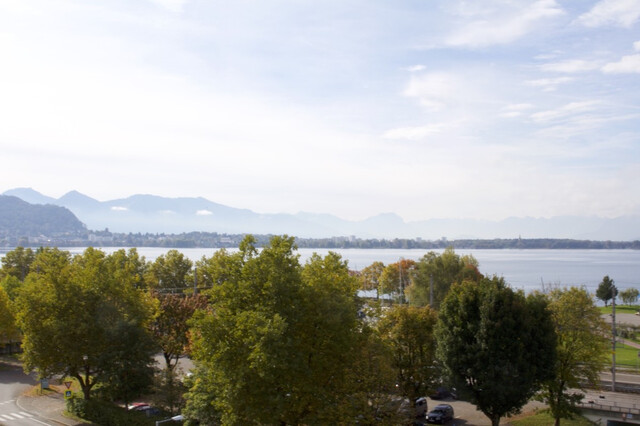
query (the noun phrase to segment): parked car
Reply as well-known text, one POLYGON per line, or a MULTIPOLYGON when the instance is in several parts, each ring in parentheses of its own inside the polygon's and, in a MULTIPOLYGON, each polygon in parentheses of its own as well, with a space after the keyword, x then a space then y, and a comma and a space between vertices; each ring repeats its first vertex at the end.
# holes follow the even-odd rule
POLYGON ((431 411, 427 415, 427 423, 436 423, 443 424, 447 422, 452 420, 454 416, 454 411, 452 406, 448 404, 439 404, 431 411))
POLYGON ((440 400, 448 398, 456 399, 457 397, 456 393, 455 392, 455 388, 450 390, 444 387, 439 387, 434 393, 429 396, 432 400, 440 400))

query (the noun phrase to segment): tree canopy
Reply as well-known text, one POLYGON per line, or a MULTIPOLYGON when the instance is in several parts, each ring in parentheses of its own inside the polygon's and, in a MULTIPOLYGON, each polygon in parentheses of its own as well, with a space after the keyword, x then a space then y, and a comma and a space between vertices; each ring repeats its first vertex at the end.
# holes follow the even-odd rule
POLYGON ((505 284, 503 278, 484 278, 477 283, 468 281, 453 286, 442 303, 436 330, 437 354, 444 368, 444 373, 461 394, 478 407, 491 421, 493 425, 498 425, 501 417, 517 413, 539 388, 543 382, 552 376, 555 359, 555 332, 544 298, 531 296, 526 298, 522 292, 515 292, 505 284))
POLYGON ((122 342, 134 335, 139 336, 133 340, 140 341, 152 313, 150 300, 141 291, 120 282, 117 271, 113 269, 115 262, 101 251, 90 248, 83 253, 72 258, 68 252, 48 248, 39 251, 33 263, 32 272, 28 275, 16 301, 16 320, 23 333, 23 359, 26 370, 36 369, 42 378, 57 374, 74 377, 79 381, 86 399, 90 398, 91 389, 100 381, 104 382, 123 371, 125 358, 129 368, 143 368, 150 364, 152 347, 148 347, 146 351, 132 351, 131 342, 122 342))
POLYGON ((357 280, 349 275, 347 264, 336 253, 330 253, 324 257, 313 255, 304 266, 300 266, 292 237, 273 237, 270 244, 257 253, 250 237, 245 240, 236 254, 223 253, 229 262, 218 262, 233 266, 210 291, 211 309, 197 312, 193 322, 193 353, 197 368, 196 387, 192 387, 188 394, 187 408, 193 417, 200 418, 198 407, 203 409, 202 418, 215 416, 208 407, 214 407, 224 424, 303 424, 338 423, 347 418, 351 406, 346 397, 351 390, 348 373, 356 354, 359 303, 356 297, 357 280))
POLYGON ((609 301, 613 299, 618 293, 618 292, 614 285, 614 280, 607 275, 603 277, 603 278, 596 291, 596 297, 604 302, 606 307, 609 301))
POLYGON ((609 347, 605 337, 606 326, 594 301, 585 289, 573 287, 566 289, 557 289, 550 292, 547 296, 550 302, 549 307, 556 332, 557 340, 556 347, 557 357, 554 368, 554 377, 545 383, 540 398, 549 405, 551 413, 555 419, 555 425, 559 426, 561 418, 571 418, 573 414, 577 413, 576 404, 582 400, 584 394, 580 392, 587 385, 596 386, 599 380, 599 373, 603 370, 608 359, 609 347))
POLYGON ((478 270, 478 262, 472 255, 460 256, 455 253, 454 249, 449 247, 442 253, 430 252, 424 255, 416 264, 411 277, 411 284, 407 289, 407 296, 411 305, 422 306, 429 305, 434 309, 438 309, 452 284, 467 280, 478 281, 482 276, 478 270))

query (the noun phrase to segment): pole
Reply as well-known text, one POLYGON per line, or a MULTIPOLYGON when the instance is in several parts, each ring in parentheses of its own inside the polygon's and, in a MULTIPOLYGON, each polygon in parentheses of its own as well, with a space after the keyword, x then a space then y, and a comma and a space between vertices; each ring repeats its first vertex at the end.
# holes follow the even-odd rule
POLYGON ((429 304, 432 309, 433 307, 433 276, 431 273, 430 278, 430 304, 429 304))
POLYGON ((616 369, 616 329, 615 306, 616 290, 615 286, 612 286, 612 296, 613 294, 612 301, 612 391, 615 392, 616 390, 616 375, 615 377, 616 369))

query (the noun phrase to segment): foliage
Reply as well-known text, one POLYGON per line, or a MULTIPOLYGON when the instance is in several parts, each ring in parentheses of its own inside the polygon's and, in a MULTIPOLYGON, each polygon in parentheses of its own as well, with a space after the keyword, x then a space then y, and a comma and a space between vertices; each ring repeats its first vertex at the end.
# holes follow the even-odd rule
POLYGON ((430 252, 423 256, 417 263, 411 277, 411 284, 407 290, 408 299, 412 305, 421 306, 429 305, 434 309, 438 309, 452 284, 467 280, 478 281, 483 277, 478 270, 478 262, 472 255, 460 256, 455 253, 453 248, 449 247, 441 254, 430 252), (433 281, 433 302, 431 302, 431 285, 433 281))
POLYGON ((640 296, 640 291, 636 288, 628 288, 620 292, 620 296, 623 302, 624 303, 629 305, 634 304, 638 301, 638 297, 640 296))
POLYGON ((183 396, 186 391, 186 387, 181 380, 176 369, 171 369, 165 368, 156 376, 154 386, 154 396, 153 398, 155 406, 160 407, 172 415, 176 414, 184 405, 184 398, 183 396))
POLYGON ((358 353, 355 364, 348 372, 351 376, 348 381, 354 385, 349 399, 358 415, 358 424, 393 425, 402 424, 405 419, 393 404, 397 399, 395 386, 398 374, 393 365, 393 357, 392 348, 385 342, 377 331, 365 324, 361 332, 358 336, 358 353))
POLYGON ((0 288, 0 344, 17 339, 19 336, 19 331, 16 326, 15 318, 12 312, 11 305, 11 301, 1 285, 0 288))
MULTIPOLYGON (((544 410, 533 415, 510 421, 511 426, 547 426, 555 421, 548 410, 544 410)), ((597 424, 581 416, 578 416, 563 423, 567 426, 591 426, 597 424)))
POLYGON ((24 281, 30 270, 31 265, 35 258, 35 254, 31 248, 17 247, 14 250, 7 252, 1 260, 2 266, 0 270, 0 278, 3 279, 10 276, 16 278, 21 281, 24 281))
POLYGON ((197 309, 205 309, 207 302, 206 296, 200 295, 191 295, 159 294, 156 295, 158 302, 158 311, 150 325, 150 331, 157 346, 161 348, 165 361, 167 369, 173 370, 177 364, 179 360, 187 351, 189 343, 189 329, 188 322, 191 318, 197 309))
POLYGON ((555 364, 554 377, 545 383, 539 397, 543 401, 548 404, 556 425, 560 425, 560 419, 571 418, 578 412, 577 405, 585 395, 581 392, 587 385, 594 386, 599 382, 599 374, 604 368, 607 362, 609 350, 607 341, 604 336, 606 331, 606 326, 592 298, 584 288, 554 289, 547 295, 557 338, 556 349, 557 358, 555 364))
POLYGON ((596 297, 604 302, 606 307, 609 301, 613 299, 613 297, 617 296, 618 292, 614 285, 614 281, 608 276, 604 276, 596 291, 596 297))
POLYGON ((401 259, 400 261, 386 266, 383 270, 379 278, 379 293, 393 295, 402 303, 404 303, 405 297, 405 289, 409 286, 411 273, 415 266, 415 261, 408 259, 401 259))
POLYGON ((257 254, 251 236, 243 242, 238 253, 231 254, 230 265, 238 258, 242 262, 238 271, 228 271, 227 279, 211 289, 211 310, 196 312, 193 323, 193 354, 198 366, 194 384, 187 396, 187 412, 199 418, 198 408, 204 407, 208 416, 212 411, 219 413, 223 424, 274 423, 300 424, 339 423, 350 415, 346 397, 351 385, 347 379, 356 354, 357 314, 359 306, 356 296, 357 282, 349 273, 346 263, 335 252, 323 257, 314 254, 302 268, 298 261, 292 237, 273 237, 270 245, 257 254), (213 392, 213 399, 206 403, 207 397, 195 392, 213 392))
POLYGON ((453 286, 441 306, 436 332, 437 354, 444 368, 444 373, 455 388, 490 419, 493 425, 498 425, 501 417, 517 413, 539 388, 543 382, 552 376, 555 359, 555 334, 545 299, 538 296, 525 297, 522 292, 515 292, 506 285, 503 279, 495 277, 491 279, 485 278, 478 283, 467 281, 453 286))
POLYGON ((433 333, 437 317, 436 313, 428 307, 416 307, 405 305, 394 305, 381 319, 378 324, 378 330, 381 337, 391 350, 392 360, 392 365, 397 374, 396 380, 401 394, 413 402, 418 398, 425 395, 427 391, 433 389, 432 385, 434 380, 435 344, 433 333))
POLYGON ((147 392, 152 386, 155 371, 153 355, 155 347, 151 338, 145 329, 132 322, 120 321, 110 331, 115 334, 109 337, 112 343, 109 351, 103 355, 103 359, 99 360, 99 364, 103 366, 102 371, 97 378, 101 384, 99 388, 100 396, 109 400, 120 400, 124 402, 126 407, 135 398, 147 392))
POLYGON ((85 420, 95 422, 95 424, 115 426, 151 426, 155 424, 155 420, 147 417, 143 412, 129 411, 123 408, 107 402, 96 400, 89 400, 78 398, 72 398, 67 401, 66 406, 68 412, 85 420))
POLYGON ((371 264, 360 271, 360 288, 366 291, 370 290, 374 290, 379 291, 380 279, 385 267, 384 262, 376 261, 371 264))
MULTIPOLYGON (((130 331, 141 328, 134 333, 143 333, 151 316, 151 301, 143 292, 120 282, 112 260, 101 251, 90 248, 72 259, 68 252, 48 248, 39 251, 33 264, 32 272, 28 275, 16 301, 16 321, 23 333, 23 358, 26 371, 35 367, 41 377, 48 377, 54 374, 62 374, 76 378, 82 387, 85 399, 89 399, 91 390, 98 382, 110 376, 123 356, 132 357, 133 353, 126 352, 123 348, 130 343, 131 334, 122 332, 125 328, 130 331)), ((137 357, 126 361, 143 368, 149 364, 148 351, 135 351, 137 357)), ((136 334, 136 339, 141 339, 142 334, 136 334)))
POLYGON ((146 280, 149 286, 155 289, 161 289, 164 291, 176 292, 180 293, 185 289, 191 286, 192 281, 190 274, 193 264, 194 263, 177 250, 173 249, 168 251, 165 255, 158 256, 154 262, 149 266, 146 277, 146 280))

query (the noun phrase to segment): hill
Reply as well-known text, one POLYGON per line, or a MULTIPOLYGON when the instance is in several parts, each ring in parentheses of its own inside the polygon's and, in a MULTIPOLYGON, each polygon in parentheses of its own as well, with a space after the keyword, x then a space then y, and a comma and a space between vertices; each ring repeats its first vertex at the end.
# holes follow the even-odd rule
POLYGON ((0 236, 5 237, 24 237, 45 235, 46 236, 54 236, 74 234, 86 231, 85 227, 69 209, 63 207, 47 204, 31 204, 15 196, 0 195, 0 236))
POLYGON ((523 218, 510 218, 499 221, 464 219, 433 219, 421 221, 407 222, 394 213, 385 213, 360 221, 348 221, 329 214, 310 213, 284 214, 260 214, 247 209, 239 209, 213 202, 201 197, 191 198, 169 198, 145 194, 140 194, 121 199, 99 201, 74 190, 57 199, 45 196, 29 188, 16 188, 3 193, 32 203, 51 204, 67 208, 90 229, 97 230, 108 229, 113 232, 124 233, 156 233, 177 234, 193 232, 213 232, 223 234, 287 234, 305 238, 323 238, 339 236, 352 236, 369 239, 386 238, 401 238, 434 240, 445 238, 450 240, 471 239, 532 239, 536 238, 557 239, 631 241, 640 239, 640 216, 628 216, 616 218, 583 217, 523 218))

